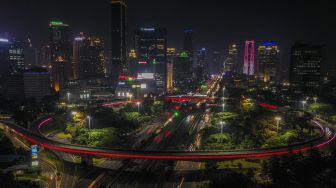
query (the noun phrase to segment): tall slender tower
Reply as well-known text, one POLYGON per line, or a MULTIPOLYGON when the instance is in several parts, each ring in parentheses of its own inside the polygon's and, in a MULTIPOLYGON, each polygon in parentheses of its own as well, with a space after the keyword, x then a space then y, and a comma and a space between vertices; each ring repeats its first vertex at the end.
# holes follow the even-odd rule
POLYGON ((71 63, 71 53, 72 55, 71 44, 69 38, 69 25, 64 23, 60 21, 51 21, 49 25, 50 31, 50 55, 52 68, 51 73, 53 89, 57 92, 60 92, 65 86, 65 82, 71 79, 73 73, 71 63))
POLYGON ((245 43, 245 49, 244 62, 243 73, 246 75, 254 75, 254 40, 248 41, 248 39, 245 43))
POLYGON ((113 78, 116 83, 118 76, 119 75, 125 73, 127 69, 126 62, 127 53, 126 44, 126 10, 127 6, 125 0, 112 0, 111 3, 111 38, 112 42, 111 55, 111 64, 109 73, 113 78))

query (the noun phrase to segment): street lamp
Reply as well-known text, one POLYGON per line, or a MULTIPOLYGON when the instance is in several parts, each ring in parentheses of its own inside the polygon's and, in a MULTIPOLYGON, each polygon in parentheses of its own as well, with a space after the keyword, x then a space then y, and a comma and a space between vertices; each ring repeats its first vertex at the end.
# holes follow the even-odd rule
POLYGON ((302 101, 303 108, 303 112, 305 108, 305 105, 307 101, 302 101))
POLYGON ((314 102, 316 106, 317 101, 317 97, 312 98, 314 99, 314 102))
POLYGON ((132 94, 129 94, 130 100, 131 102, 133 95, 132 94))
POLYGON ((91 132, 91 117, 89 116, 87 116, 88 121, 89 133, 89 142, 90 140, 91 135, 90 137, 91 133, 90 135, 91 132))
POLYGON ((138 114, 139 112, 140 102, 135 103, 137 104, 138 110, 138 114))
MULTIPOLYGON (((221 135, 222 137, 223 131, 223 126, 225 122, 221 121, 220 122, 220 129, 221 135)), ((220 142, 222 142, 222 138, 220 140, 220 142)))
POLYGON ((71 96, 70 92, 67 92, 67 100, 69 104, 70 102, 70 94, 71 96))
POLYGON ((225 103, 222 104, 223 109, 223 113, 225 110, 225 103))
POLYGON ((280 117, 275 117, 276 122, 277 126, 277 133, 278 135, 279 126, 279 122, 280 122, 282 118, 280 117))

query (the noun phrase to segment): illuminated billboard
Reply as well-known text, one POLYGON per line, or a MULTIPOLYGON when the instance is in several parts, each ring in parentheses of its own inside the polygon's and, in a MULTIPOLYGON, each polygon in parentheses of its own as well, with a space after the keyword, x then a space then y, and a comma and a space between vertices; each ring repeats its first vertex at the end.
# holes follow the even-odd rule
POLYGON ((138 73, 137 79, 140 80, 153 80, 154 78, 154 73, 138 73))

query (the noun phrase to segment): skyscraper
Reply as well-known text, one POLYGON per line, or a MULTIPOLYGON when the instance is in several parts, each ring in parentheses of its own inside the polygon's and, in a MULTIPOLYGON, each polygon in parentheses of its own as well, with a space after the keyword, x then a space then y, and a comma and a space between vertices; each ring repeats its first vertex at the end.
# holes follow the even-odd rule
POLYGON ((173 89, 173 82, 174 70, 173 72, 174 68, 174 64, 176 56, 176 49, 174 48, 167 48, 167 90, 170 91, 173 89))
POLYGON ((277 73, 277 67, 279 66, 280 62, 280 52, 279 47, 277 43, 273 41, 265 41, 267 42, 262 42, 258 47, 258 60, 256 68, 256 73, 259 79, 265 82, 274 81, 276 81, 277 73))
POLYGON ((95 78, 104 76, 104 40, 100 37, 90 37, 86 36, 82 33, 74 38, 73 45, 73 59, 74 63, 73 64, 75 68, 74 75, 75 73, 76 78, 81 79, 95 78))
MULTIPOLYGON (((221 53, 218 51, 214 51, 212 55, 212 65, 208 68, 212 70, 208 71, 212 74, 219 74, 223 69, 223 62, 221 53)), ((230 70, 229 66, 227 63, 226 70, 230 70)))
POLYGON ((317 92, 322 82, 323 74, 322 70, 324 65, 323 58, 323 46, 319 45, 304 44, 300 43, 296 43, 293 47, 292 45, 291 53, 290 74, 290 82, 292 86, 297 88, 304 92, 308 93, 312 93, 317 92))
POLYGON ((229 45, 228 60, 225 62, 227 62, 226 67, 229 67, 225 69, 227 69, 231 71, 232 72, 237 73, 241 73, 241 69, 238 62, 238 45, 236 44, 231 44, 229 45))
POLYGON ((191 58, 193 58, 193 30, 191 29, 185 29, 184 32, 184 40, 183 49, 184 51, 189 53, 191 58))
POLYGON ((248 39, 245 43, 245 48, 244 61, 243 74, 250 76, 254 75, 254 40, 248 41, 248 39))
POLYGON ((52 71, 52 82, 54 90, 58 92, 64 88, 62 87, 66 84, 64 82, 71 79, 72 74, 71 55, 72 53, 68 30, 69 25, 63 23, 59 21, 53 21, 49 23, 50 31, 50 52, 52 71))
POLYGON ((3 87, 5 82, 4 81, 11 72, 11 65, 9 56, 10 42, 7 35, 6 37, 0 37, 0 90, 2 86, 3 87))
POLYGON ((191 67, 192 65, 190 61, 189 52, 187 51, 183 51, 178 54, 176 54, 176 57, 173 66, 173 75, 174 87, 180 89, 180 90, 187 89, 190 85, 190 83, 192 79, 192 74, 191 67))
POLYGON ((153 79, 154 83, 154 88, 153 92, 160 94, 164 93, 166 90, 167 67, 166 63, 167 43, 167 32, 165 28, 141 28, 135 31, 135 47, 137 55, 137 59, 138 63, 137 68, 138 77, 144 73, 148 74, 153 79))
POLYGON ((24 48, 24 42, 21 40, 13 39, 13 40, 10 45, 9 54, 10 62, 11 60, 12 72, 14 73, 23 71, 25 69, 24 48))
POLYGON ((195 78, 196 82, 200 82, 204 80, 206 77, 208 73, 208 68, 207 59, 206 57, 207 53, 206 48, 201 48, 198 50, 197 57, 197 61, 195 71, 195 78))
POLYGON ((126 62, 126 56, 127 52, 126 43, 126 10, 127 6, 125 0, 112 0, 111 3, 111 38, 112 43, 111 54, 111 64, 109 72, 111 75, 114 81, 116 82, 119 75, 125 73, 127 69, 126 62))

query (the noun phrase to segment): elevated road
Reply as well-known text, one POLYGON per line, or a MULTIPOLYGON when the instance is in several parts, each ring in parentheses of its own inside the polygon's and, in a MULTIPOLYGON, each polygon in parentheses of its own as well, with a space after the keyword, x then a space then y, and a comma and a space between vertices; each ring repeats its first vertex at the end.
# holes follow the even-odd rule
MULTIPOLYGON (((312 122, 321 129, 322 135, 318 138, 305 142, 287 146, 270 148, 242 150, 222 151, 183 151, 167 150, 161 151, 139 150, 109 149, 111 148, 95 148, 84 146, 61 143, 51 140, 31 131, 9 122, 5 122, 1 121, 9 130, 33 143, 49 149, 68 153, 72 153, 82 155, 90 155, 100 157, 120 158, 137 159, 151 159, 196 161, 212 160, 233 159, 244 158, 265 157, 275 155, 285 155, 291 152, 297 153, 310 150, 314 148, 322 148, 335 140, 336 134, 317 120, 313 120, 312 122)), ((40 127, 48 125, 52 119, 44 119, 36 127, 40 127)))

